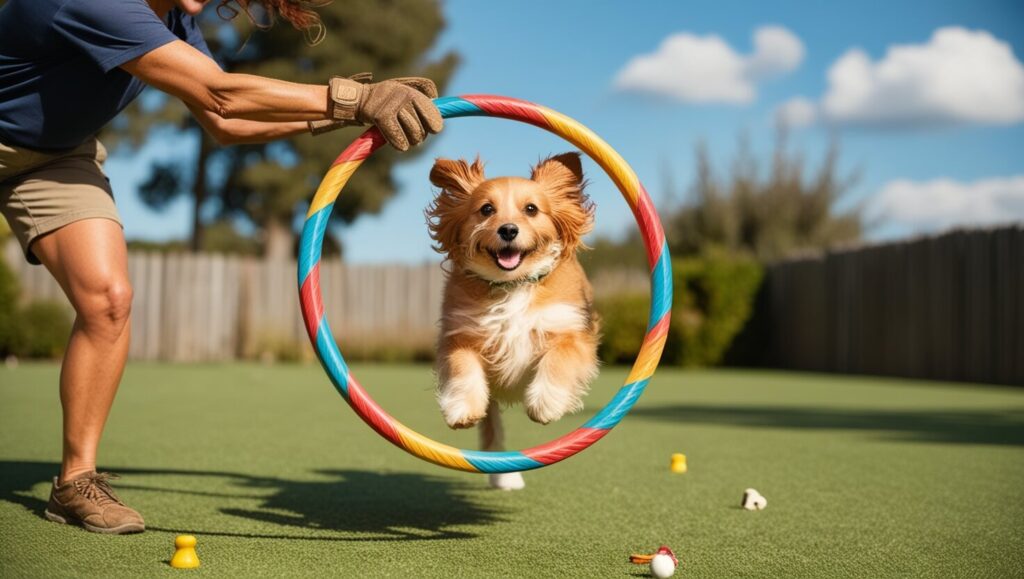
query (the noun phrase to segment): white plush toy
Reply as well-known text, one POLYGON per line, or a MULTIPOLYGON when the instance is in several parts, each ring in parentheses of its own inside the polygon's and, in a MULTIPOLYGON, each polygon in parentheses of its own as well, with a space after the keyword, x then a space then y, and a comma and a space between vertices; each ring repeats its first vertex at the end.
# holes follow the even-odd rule
POLYGON ((767 499, 761 495, 758 491, 752 488, 748 488, 744 493, 741 504, 744 509, 749 510, 763 510, 767 505, 767 499))

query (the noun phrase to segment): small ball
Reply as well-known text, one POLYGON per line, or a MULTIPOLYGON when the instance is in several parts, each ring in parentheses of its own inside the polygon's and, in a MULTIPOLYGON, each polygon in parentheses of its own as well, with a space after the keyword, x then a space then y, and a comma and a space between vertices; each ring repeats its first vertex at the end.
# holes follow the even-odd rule
POLYGON ((195 547, 197 542, 195 537, 191 535, 178 535, 175 540, 175 548, 182 549, 195 547))
POLYGON ((669 555, 661 554, 654 556, 650 564, 650 570, 652 575, 660 579, 666 579, 672 576, 675 571, 675 563, 669 555))

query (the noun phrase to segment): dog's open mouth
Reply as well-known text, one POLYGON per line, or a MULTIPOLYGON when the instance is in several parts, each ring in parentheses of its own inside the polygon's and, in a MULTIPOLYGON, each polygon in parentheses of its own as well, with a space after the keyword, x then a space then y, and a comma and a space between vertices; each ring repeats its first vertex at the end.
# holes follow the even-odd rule
POLYGON ((529 252, 509 247, 497 251, 489 250, 499 268, 506 271, 512 271, 519 267, 523 260, 529 252))

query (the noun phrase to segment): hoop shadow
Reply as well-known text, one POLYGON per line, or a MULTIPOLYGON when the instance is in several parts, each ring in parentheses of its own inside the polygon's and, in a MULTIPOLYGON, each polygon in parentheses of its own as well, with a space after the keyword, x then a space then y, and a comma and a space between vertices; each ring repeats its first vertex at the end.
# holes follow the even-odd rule
MULTIPOLYGON (((317 470, 318 480, 296 480, 229 472, 168 469, 114 468, 119 474, 167 477, 168 481, 157 486, 132 484, 130 480, 121 481, 116 487, 138 491, 233 499, 247 499, 260 504, 255 508, 218 508, 220 513, 279 528, 282 532, 247 533, 213 529, 178 529, 147 526, 153 531, 235 537, 329 541, 411 541, 476 538, 477 534, 453 527, 489 525, 503 520, 498 509, 475 500, 473 494, 487 490, 457 480, 412 473, 382 473, 354 470, 317 470), (175 487, 184 477, 227 479, 238 492, 212 492, 175 487), (305 534, 283 532, 289 529, 306 530, 305 534), (308 533, 312 530, 329 532, 325 534, 308 533), (261 490, 268 494, 252 494, 261 490)), ((41 483, 49 483, 61 467, 56 462, 0 461, 0 500, 20 505, 41 517, 47 501, 33 496, 32 488, 41 483)))
POLYGON ((868 431, 875 431, 883 438, 904 441, 1021 446, 1024 442, 1024 409, 1015 408, 962 411, 940 410, 919 411, 895 410, 841 410, 833 408, 819 408, 772 406, 729 406, 690 404, 635 408, 630 415, 631 419, 642 419, 748 427, 868 431))

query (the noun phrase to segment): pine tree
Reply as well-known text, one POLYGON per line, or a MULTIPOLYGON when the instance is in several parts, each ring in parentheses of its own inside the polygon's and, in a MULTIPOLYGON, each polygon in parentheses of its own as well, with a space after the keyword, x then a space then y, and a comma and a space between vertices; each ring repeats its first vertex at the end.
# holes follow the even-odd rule
POLYGON ((665 222, 669 245, 674 255, 692 255, 716 247, 751 254, 762 260, 773 260, 801 250, 819 250, 859 240, 864 229, 861 207, 855 205, 842 211, 838 206, 859 176, 855 173, 840 178, 837 167, 839 151, 837 143, 833 141, 822 163, 813 174, 808 175, 802 155, 788 151, 785 131, 780 128, 768 173, 764 174, 752 154, 746 139, 742 139, 731 169, 724 180, 716 175, 703 144, 697 147, 697 173, 690 202, 677 210, 667 212, 665 222))

